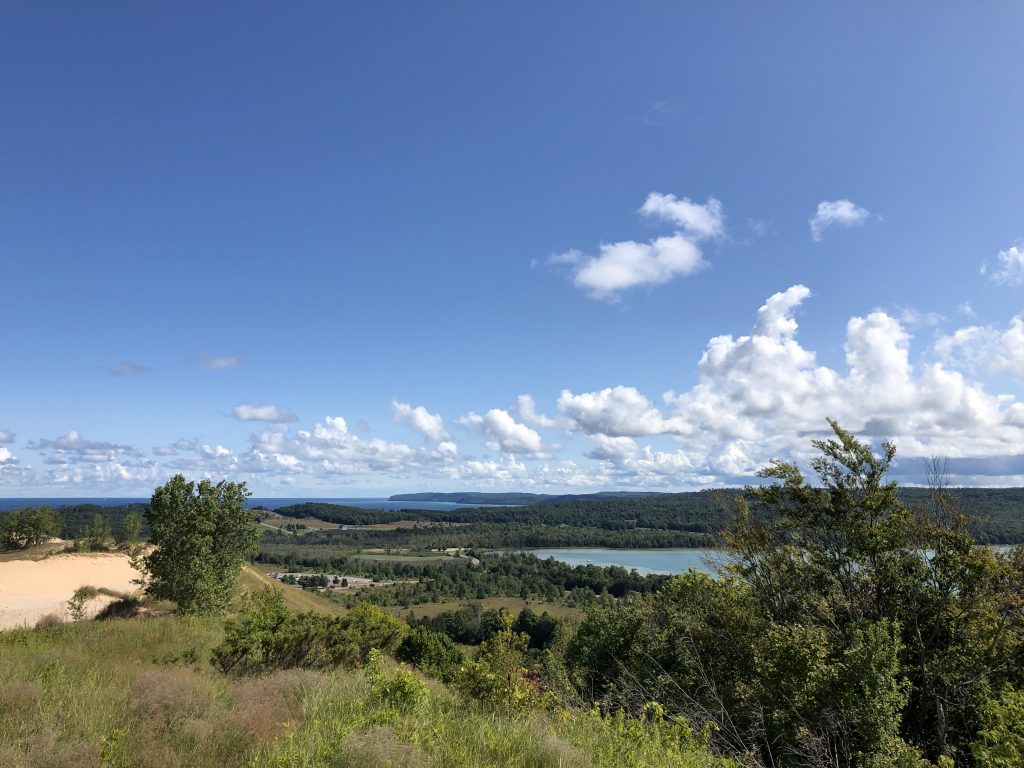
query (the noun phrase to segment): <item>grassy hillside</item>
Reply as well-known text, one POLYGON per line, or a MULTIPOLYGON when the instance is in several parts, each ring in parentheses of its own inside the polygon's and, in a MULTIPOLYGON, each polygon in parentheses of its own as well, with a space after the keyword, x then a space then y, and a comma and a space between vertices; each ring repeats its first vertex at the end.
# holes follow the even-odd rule
POLYGON ((162 617, 116 621, 81 622, 44 630, 17 630, 0 633, 0 765, 21 767, 102 766, 169 768, 176 766, 324 767, 427 766, 459 768, 522 766, 548 767, 631 766, 702 768, 727 765, 698 748, 681 746, 668 730, 604 719, 585 713, 502 714, 457 697, 435 681, 428 684, 427 697, 413 709, 396 709, 378 697, 364 672, 283 671, 256 678, 231 678, 214 671, 208 662, 210 650, 222 634, 217 620, 162 617))
MULTIPOLYGON (((282 590, 286 606, 290 609, 298 611, 314 610, 333 615, 339 615, 345 612, 344 608, 337 603, 327 599, 313 592, 296 588, 286 588, 282 590)), ((239 576, 238 587, 241 592, 257 592, 270 587, 281 587, 278 582, 268 577, 250 565, 244 565, 239 576)))

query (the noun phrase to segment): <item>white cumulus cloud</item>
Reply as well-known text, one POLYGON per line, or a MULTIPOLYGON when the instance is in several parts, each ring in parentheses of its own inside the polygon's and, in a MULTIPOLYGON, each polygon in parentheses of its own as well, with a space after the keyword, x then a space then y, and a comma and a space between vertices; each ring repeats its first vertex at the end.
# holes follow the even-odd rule
POLYGON ((567 389, 562 391, 557 403, 559 409, 573 424, 576 428, 588 434, 601 434, 616 437, 631 437, 657 435, 669 433, 684 434, 691 430, 685 419, 678 417, 667 417, 649 400, 635 388, 621 385, 595 392, 576 394, 567 389))
POLYGON ((412 406, 393 399, 391 405, 394 416, 396 420, 423 434, 431 441, 438 442, 448 439, 449 435, 445 428, 442 417, 438 414, 431 413, 422 406, 412 406))
POLYGON ((850 227, 863 224, 869 219, 870 212, 846 199, 831 201, 823 201, 819 203, 815 214, 809 221, 812 239, 820 242, 823 238, 825 230, 835 226, 850 227))
POLYGON ((976 374, 992 375, 1007 372, 1024 376, 1024 315, 1019 315, 1011 319, 1007 328, 999 329, 989 326, 969 326, 957 330, 952 334, 940 336, 934 343, 934 351, 947 365, 976 374))
POLYGON ((639 210, 642 214, 674 223, 690 234, 698 238, 708 238, 722 235, 724 224, 724 216, 722 202, 712 197, 704 204, 695 203, 687 198, 677 199, 675 195, 651 192, 639 210))
POLYGON ((670 222, 680 228, 672 234, 645 241, 628 240, 599 244, 596 257, 575 249, 551 257, 547 263, 571 267, 574 284, 596 299, 617 301, 621 292, 637 287, 660 285, 679 277, 691 275, 706 266, 699 244, 700 240, 721 235, 723 230, 722 204, 712 197, 703 205, 670 194, 650 193, 640 210, 642 214, 670 222))
POLYGON ((487 449, 497 452, 533 456, 542 456, 544 448, 540 434, 525 424, 516 421, 508 411, 496 408, 490 410, 482 416, 472 412, 460 418, 459 422, 465 425, 478 427, 485 437, 487 449))
POLYGON ((517 414, 522 418, 524 422, 536 428, 553 428, 565 425, 561 420, 541 414, 537 411, 535 400, 530 394, 524 394, 518 396, 516 405, 514 409, 517 414))

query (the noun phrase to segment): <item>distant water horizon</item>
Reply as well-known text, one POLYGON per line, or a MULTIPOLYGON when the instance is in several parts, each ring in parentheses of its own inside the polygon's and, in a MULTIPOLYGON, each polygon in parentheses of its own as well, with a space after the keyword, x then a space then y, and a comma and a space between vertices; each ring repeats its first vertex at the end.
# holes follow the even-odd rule
MULTIPOLYGON (((264 507, 271 510, 300 503, 327 503, 390 511, 405 509, 445 510, 470 507, 491 506, 486 504, 425 501, 393 501, 385 497, 364 497, 330 498, 310 497, 276 498, 251 497, 247 503, 248 507, 264 507)), ((94 504, 106 507, 110 507, 149 502, 151 497, 20 497, 18 498, 0 498, 0 512, 26 507, 45 505, 53 507, 70 506, 82 504, 94 504)))

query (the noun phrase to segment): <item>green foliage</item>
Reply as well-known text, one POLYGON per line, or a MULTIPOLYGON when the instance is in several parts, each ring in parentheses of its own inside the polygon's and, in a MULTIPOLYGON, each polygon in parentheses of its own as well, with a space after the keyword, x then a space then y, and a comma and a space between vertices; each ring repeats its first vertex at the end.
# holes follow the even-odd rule
POLYGON ((503 629, 481 644, 475 656, 461 667, 454 681, 456 688, 465 695, 496 708, 512 710, 523 710, 538 706, 542 700, 540 687, 537 680, 530 675, 525 663, 529 639, 527 635, 514 631, 512 616, 503 610, 503 629))
POLYGON ((776 461, 761 474, 775 483, 748 489, 727 539, 732 558, 725 577, 715 580, 693 572, 674 580, 656 595, 632 597, 589 613, 568 645, 565 659, 578 691, 615 709, 639 714, 647 701, 658 701, 669 715, 708 727, 718 748, 737 754, 752 754, 773 765, 912 766, 952 759, 982 766, 977 738, 983 713, 994 712, 987 692, 1021 684, 1024 648, 1024 552, 1005 555, 975 545, 972 523, 937 481, 926 503, 910 508, 896 485, 884 479, 896 453, 888 444, 878 454, 833 423, 835 438, 813 443, 821 454, 811 462, 817 481, 809 483, 797 466, 776 461))
POLYGON ((120 622, 80 622, 45 631, 17 630, 0 633, 0 765, 22 766, 114 765, 207 768, 322 768, 326 766, 448 768, 726 768, 736 768, 731 761, 713 757, 702 745, 685 742, 670 721, 638 721, 581 710, 502 712, 461 697, 440 685, 374 687, 369 670, 282 670, 255 678, 220 675, 211 666, 192 662, 205 657, 222 632, 222 623, 201 617, 166 616, 120 622), (382 691, 422 689, 413 707, 400 703, 410 698, 382 691))
POLYGON ((132 510, 124 517, 118 529, 117 535, 115 540, 118 547, 129 552, 134 552, 139 543, 142 524, 142 520, 138 513, 132 510))
POLYGON ((254 511, 245 508, 245 502, 250 494, 243 483, 220 482, 215 484, 206 478, 198 483, 188 482, 180 474, 155 490, 147 514, 154 550, 142 560, 147 579, 147 593, 159 598, 173 600, 182 613, 215 614, 224 612, 230 603, 239 570, 245 559, 256 551, 259 535, 254 511))
POLYGON ((396 650, 408 631, 407 624, 369 604, 357 607, 344 616, 334 617, 312 611, 294 612, 286 608, 281 590, 272 589, 247 596, 237 616, 226 623, 224 641, 213 650, 212 659, 215 666, 225 673, 258 674, 289 668, 319 669, 337 667, 353 668, 365 664, 374 649, 390 653, 396 650))
POLYGON ((0 517, 0 550, 16 550, 41 544, 58 535, 62 526, 60 515, 49 506, 39 506, 34 508, 23 508, 10 511, 0 517))
POLYGON ((81 539, 97 513, 102 515, 108 522, 112 530, 119 531, 125 518, 133 513, 141 519, 140 538, 147 538, 149 534, 148 526, 144 518, 144 514, 149 504, 135 503, 112 506, 106 506, 90 503, 84 504, 66 505, 59 507, 57 511, 63 522, 59 536, 67 540, 81 539))
POLYGON ((465 660, 462 653, 449 636, 429 629, 423 626, 414 626, 395 651, 396 658, 414 666, 429 675, 446 682, 451 681, 465 660))
POLYGON ((112 536, 110 525, 106 518, 101 514, 97 512, 94 516, 88 527, 84 530, 81 537, 76 543, 76 549, 88 551, 97 551, 106 549, 108 542, 112 536))
POLYGON ((386 706, 402 711, 411 711, 416 709, 426 696, 427 690, 425 683, 413 673, 400 667, 388 670, 383 655, 378 649, 374 648, 368 653, 367 674, 371 691, 375 698, 386 706))
POLYGON ((85 616, 85 606, 87 601, 96 596, 97 592, 95 588, 88 586, 81 586, 75 590, 72 596, 66 603, 69 613, 73 621, 81 621, 85 616))
POLYGON ((971 752, 977 764, 989 768, 1018 768, 1024 764, 1024 692, 1007 686, 997 698, 989 699, 984 702, 980 711, 981 726, 976 739, 971 746, 971 752))

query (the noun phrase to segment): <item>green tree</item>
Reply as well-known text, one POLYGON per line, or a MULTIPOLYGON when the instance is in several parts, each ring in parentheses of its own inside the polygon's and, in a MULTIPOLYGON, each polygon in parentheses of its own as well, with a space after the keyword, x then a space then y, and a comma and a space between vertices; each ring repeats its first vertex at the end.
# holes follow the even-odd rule
POLYGON ((117 533, 116 540, 118 547, 130 552, 134 550, 138 545, 141 528, 141 519, 135 511, 131 511, 123 520, 117 533))
POLYGON ((414 666, 432 676, 447 682, 451 681, 464 661, 464 655, 447 635, 419 626, 415 626, 397 649, 395 654, 398 659, 414 666))
POLYGON ((143 559, 147 593, 159 598, 173 600, 182 613, 209 614, 223 613, 229 605, 240 568, 245 559, 256 551, 259 535, 255 511, 246 509, 245 502, 250 494, 244 483, 234 483, 223 480, 215 484, 207 478, 197 483, 187 481, 179 474, 154 491, 147 514, 154 550, 143 559))
POLYGON ((1021 690, 1024 679, 1024 550, 1004 554, 974 544, 975 527, 943 485, 941 464, 933 464, 932 493, 911 508, 886 475, 896 455, 891 443, 876 451, 832 422, 834 439, 816 441, 811 480, 794 463, 774 462, 760 474, 772 484, 747 488, 726 541, 731 556, 718 580, 692 573, 673 580, 656 595, 630 597, 612 607, 592 611, 569 644, 565 659, 579 691, 615 708, 641 713, 646 701, 657 701, 668 714, 710 729, 719 748, 734 753, 756 754, 767 765, 902 768, 930 763, 987 766, 986 756, 1018 749, 1006 733, 1019 732, 1018 703, 1009 693, 997 702, 993 691, 1021 690))
POLYGON ((44 543, 61 533, 62 521, 60 515, 50 507, 43 506, 13 510, 0 518, 0 549, 19 549, 44 543))
POLYGON ((91 522, 84 532, 83 537, 87 548, 94 551, 106 548, 108 542, 112 536, 111 529, 109 523, 105 517, 99 513, 96 513, 91 522))

